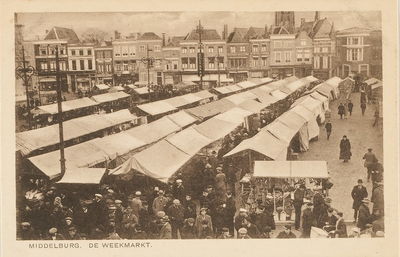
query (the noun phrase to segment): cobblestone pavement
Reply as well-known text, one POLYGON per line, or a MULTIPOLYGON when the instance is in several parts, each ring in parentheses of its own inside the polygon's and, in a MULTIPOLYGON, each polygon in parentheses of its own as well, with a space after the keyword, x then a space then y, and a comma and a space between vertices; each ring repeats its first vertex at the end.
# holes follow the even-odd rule
POLYGON ((372 191, 372 183, 367 181, 367 174, 362 157, 370 146, 380 162, 383 162, 383 136, 382 129, 377 127, 373 127, 374 119, 374 108, 372 104, 367 104, 367 108, 364 116, 362 116, 359 100, 360 98, 360 93, 352 93, 351 99, 354 104, 353 114, 346 119, 341 120, 337 112, 338 101, 336 100, 330 103, 330 108, 332 111, 332 115, 330 119, 332 124, 332 133, 329 140, 326 139, 326 133, 323 125, 320 129, 319 141, 310 142, 310 149, 306 152, 299 154, 299 160, 325 160, 328 164, 328 170, 331 177, 330 181, 334 184, 329 193, 332 200, 332 206, 343 212, 345 221, 353 221, 353 214, 351 193, 353 186, 357 185, 357 179, 363 179, 370 198, 372 191), (343 135, 347 136, 351 143, 351 148, 352 156, 348 163, 344 163, 343 160, 339 160, 339 145, 343 135))

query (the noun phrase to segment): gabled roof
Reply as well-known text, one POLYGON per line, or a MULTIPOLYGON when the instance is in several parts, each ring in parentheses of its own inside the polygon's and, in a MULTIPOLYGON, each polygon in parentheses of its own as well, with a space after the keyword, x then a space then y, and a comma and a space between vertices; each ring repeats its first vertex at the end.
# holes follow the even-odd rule
MULTIPOLYGON (((221 38, 217 31, 214 29, 203 29, 202 38, 202 40, 221 40, 221 38)), ((197 30, 193 30, 183 39, 186 40, 194 40, 198 41, 199 39, 199 34, 195 31, 197 30)))
POLYGON ((331 35, 332 31, 332 26, 327 19, 321 19, 321 20, 310 22, 306 22, 301 25, 299 29, 299 31, 306 31, 309 36, 313 38, 318 37, 328 37, 331 35))
POLYGON ((77 35, 74 30, 66 28, 58 27, 52 27, 52 28, 47 34, 45 38, 45 40, 63 39, 68 41, 68 43, 79 43, 80 41, 77 35))
POLYGON ((145 32, 144 34, 140 36, 137 40, 139 41, 152 40, 162 40, 162 38, 157 35, 153 32, 145 32))
POLYGON ((231 32, 229 36, 228 35, 227 43, 246 43, 247 41, 244 36, 247 34, 247 29, 238 29, 234 28, 236 29, 232 32, 231 32))
POLYGON ((266 38, 265 31, 265 29, 264 28, 260 28, 250 27, 247 33, 246 38, 249 39, 259 39, 266 38))
POLYGON ((278 26, 276 27, 272 30, 272 34, 275 35, 277 35, 290 34, 288 30, 284 27, 282 26, 278 26))
POLYGON ((175 47, 179 46, 180 41, 181 41, 186 37, 184 36, 176 36, 172 37, 172 38, 170 42, 168 42, 167 47, 175 47))
POLYGON ((362 33, 369 33, 373 30, 372 29, 356 27, 352 27, 352 28, 345 29, 337 32, 339 33, 337 34, 345 34, 362 33))

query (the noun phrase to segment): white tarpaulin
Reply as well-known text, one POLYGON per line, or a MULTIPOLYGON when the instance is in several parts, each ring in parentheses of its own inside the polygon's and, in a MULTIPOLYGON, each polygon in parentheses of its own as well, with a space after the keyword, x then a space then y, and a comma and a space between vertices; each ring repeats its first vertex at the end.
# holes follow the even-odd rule
MULTIPOLYGON (((137 94, 141 95, 150 93, 149 92, 149 90, 147 86, 146 87, 134 88, 134 90, 137 94)), ((150 92, 153 92, 152 88, 151 90, 150 88, 150 92)))
POLYGON ((270 94, 274 97, 279 100, 285 99, 285 98, 289 95, 279 90, 275 90, 270 93, 270 94))
POLYGON ((276 120, 267 126, 267 130, 276 137, 285 142, 290 143, 290 142, 294 136, 294 135, 299 131, 289 127, 278 120, 276 120))
POLYGON ((107 170, 103 168, 78 168, 76 169, 66 169, 66 171, 63 177, 60 181, 56 182, 59 184, 100 184, 101 180, 104 175, 104 174, 107 170))
POLYGON ((139 105, 136 107, 143 111, 147 113, 152 116, 165 113, 172 111, 176 111, 178 109, 166 102, 162 101, 158 101, 156 102, 155 102, 139 105))
POLYGON ((192 103, 200 102, 202 99, 202 98, 193 94, 184 94, 186 95, 182 95, 181 98, 182 98, 187 101, 187 102, 192 103))
MULTIPOLYGON (((204 147, 213 142, 212 141, 211 139, 206 137, 194 129, 195 128, 190 127, 166 139, 166 141, 167 141, 182 151, 189 155, 193 156, 204 147)), ((161 153, 159 154, 163 154, 165 153, 161 153)))
POLYGON ((213 88, 213 90, 223 95, 226 94, 233 93, 232 90, 231 90, 226 87, 216 87, 218 88, 213 88))
POLYGON ((242 88, 250 88, 258 85, 250 81, 244 81, 242 82, 237 83, 238 86, 242 88))
POLYGON ((248 111, 238 107, 236 107, 214 117, 213 119, 217 119, 228 122, 236 124, 237 126, 244 122, 245 118, 253 114, 252 112, 248 111))
POLYGON ((197 122, 197 119, 196 119, 184 111, 179 111, 179 112, 171 114, 167 116, 166 117, 172 121, 179 126, 179 127, 184 128, 197 122))
POLYGON ((93 86, 96 87, 100 90, 106 90, 110 88, 110 87, 104 84, 100 84, 93 86))
POLYGON ((177 97, 174 97, 159 101, 153 103, 165 102, 176 108, 180 108, 187 105, 192 104, 185 99, 180 96, 175 96, 177 97))
POLYGON ((327 169, 327 165, 326 161, 255 161, 253 177, 263 177, 286 178, 329 178, 329 174, 327 169))
POLYGON ((306 123, 300 128, 299 133, 299 137, 300 151, 304 152, 309 150, 309 140, 308 127, 308 123, 306 123))

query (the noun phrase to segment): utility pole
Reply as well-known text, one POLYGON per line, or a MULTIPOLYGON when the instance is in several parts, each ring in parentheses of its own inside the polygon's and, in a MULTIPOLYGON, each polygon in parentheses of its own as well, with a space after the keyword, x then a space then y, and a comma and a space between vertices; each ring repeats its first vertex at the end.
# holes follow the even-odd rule
POLYGON ((146 66, 147 70, 147 84, 148 88, 149 102, 151 102, 151 92, 150 83, 150 79, 149 75, 150 75, 149 71, 152 66, 153 68, 154 58, 149 56, 149 51, 151 51, 153 50, 150 50, 148 44, 147 45, 146 52, 146 57, 144 57, 141 59, 142 63, 146 66))
POLYGON ((55 49, 56 59, 56 73, 57 93, 58 114, 59 124, 59 129, 60 149, 60 154, 61 174, 61 178, 64 176, 66 168, 65 165, 64 147, 63 130, 63 123, 62 102, 61 92, 60 77, 59 56, 59 49, 57 45, 56 45, 55 49))
POLYGON ((29 96, 29 92, 28 88, 29 84, 29 79, 34 75, 36 71, 34 67, 32 66, 26 66, 25 53, 24 47, 22 45, 22 55, 23 67, 19 66, 16 68, 16 72, 18 76, 22 79, 26 89, 27 104, 28 118, 28 122, 29 126, 28 130, 32 129, 31 128, 31 117, 29 96))
POLYGON ((199 24, 197 27, 196 31, 199 35, 199 50, 200 50, 198 54, 198 75, 200 78, 200 89, 203 89, 203 85, 204 67, 204 54, 202 50, 202 38, 203 28, 201 25, 201 20, 199 20, 199 24))
POLYGON ((217 63, 218 77, 218 83, 217 87, 220 87, 220 73, 219 60, 220 54, 219 56, 219 51, 217 48, 218 53, 217 51, 217 63))

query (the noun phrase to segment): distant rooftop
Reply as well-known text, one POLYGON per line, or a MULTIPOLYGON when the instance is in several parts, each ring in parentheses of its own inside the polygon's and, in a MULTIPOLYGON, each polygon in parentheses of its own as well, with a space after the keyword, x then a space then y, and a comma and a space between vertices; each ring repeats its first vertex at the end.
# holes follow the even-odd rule
POLYGON ((162 38, 157 35, 153 32, 146 32, 140 36, 137 40, 139 41, 152 40, 162 40, 162 38))
POLYGON ((69 41, 67 42, 69 43, 79 43, 80 41, 77 35, 74 30, 68 28, 56 27, 52 27, 52 28, 47 34, 45 38, 45 40, 52 40, 56 39, 57 40, 61 39, 69 41))
MULTIPOLYGON (((215 40, 221 40, 221 38, 217 31, 214 29, 204 29, 202 35, 202 40, 210 40, 208 41, 215 40)), ((185 42, 187 40, 194 40, 198 41, 199 39, 199 34, 195 31, 197 30, 193 30, 184 38, 185 42)))

